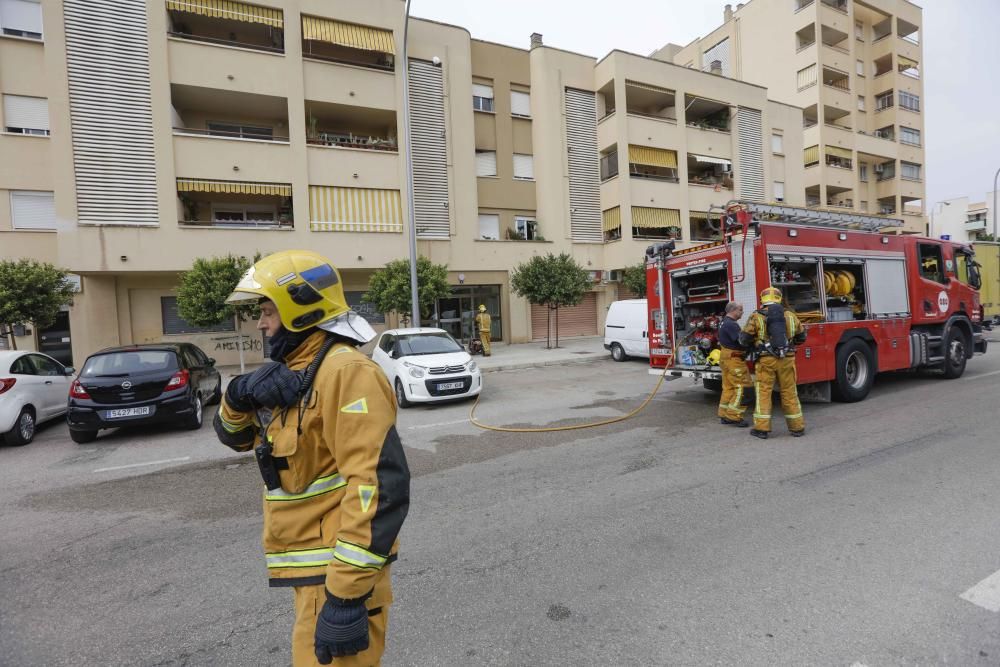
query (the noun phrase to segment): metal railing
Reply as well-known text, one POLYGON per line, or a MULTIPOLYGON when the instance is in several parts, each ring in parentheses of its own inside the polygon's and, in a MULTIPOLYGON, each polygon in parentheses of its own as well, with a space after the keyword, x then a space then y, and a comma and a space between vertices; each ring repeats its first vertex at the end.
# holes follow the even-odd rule
POLYGON ((189 33, 183 33, 172 31, 167 31, 169 36, 181 39, 218 45, 256 50, 273 53, 284 53, 284 46, 265 45, 257 43, 222 39, 189 33))
POLYGON ((398 142, 394 139, 356 135, 352 133, 337 133, 321 132, 307 138, 308 145, 360 149, 393 152, 398 151, 398 142))
POLYGON ((193 128, 181 127, 174 127, 173 131, 177 133, 201 136, 207 136, 238 139, 242 139, 262 141, 285 142, 289 142, 289 137, 254 132, 252 128, 241 128, 237 131, 214 129, 193 128))

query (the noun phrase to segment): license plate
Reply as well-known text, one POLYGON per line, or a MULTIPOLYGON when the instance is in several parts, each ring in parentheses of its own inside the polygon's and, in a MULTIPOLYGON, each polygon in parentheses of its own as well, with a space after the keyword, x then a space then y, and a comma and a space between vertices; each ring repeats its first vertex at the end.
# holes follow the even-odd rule
POLYGON ((446 383, 439 383, 436 388, 440 391, 444 391, 456 389, 460 389, 464 387, 464 382, 448 382, 446 383))
POLYGON ((143 416, 147 416, 151 414, 151 407, 148 406, 143 407, 107 410, 105 414, 105 419, 118 419, 138 417, 143 416))

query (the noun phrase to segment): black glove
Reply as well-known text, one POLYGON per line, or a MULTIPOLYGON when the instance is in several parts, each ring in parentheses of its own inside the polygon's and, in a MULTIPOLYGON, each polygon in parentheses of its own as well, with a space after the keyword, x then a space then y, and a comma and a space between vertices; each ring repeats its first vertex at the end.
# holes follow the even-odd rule
POLYGON ((303 382, 303 372, 290 370, 285 364, 275 362, 266 364, 251 374, 238 376, 231 381, 226 391, 226 403, 235 410, 245 412, 260 408, 274 409, 287 407, 295 404, 299 398, 303 382))
POLYGON ((363 601, 359 602, 354 601, 348 605, 341 604, 327 592, 327 599, 317 619, 315 634, 315 653, 319 663, 325 665, 331 664, 333 657, 351 656, 369 648, 368 612, 363 601))

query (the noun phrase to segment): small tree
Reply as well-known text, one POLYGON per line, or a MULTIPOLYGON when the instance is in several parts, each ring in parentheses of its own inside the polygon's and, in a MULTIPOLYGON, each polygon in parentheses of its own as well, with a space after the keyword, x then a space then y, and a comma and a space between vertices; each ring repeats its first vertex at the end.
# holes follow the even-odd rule
MULTIPOLYGON (((412 308, 410 270, 410 263, 408 259, 391 261, 383 268, 376 271, 371 277, 368 290, 363 297, 363 301, 371 304, 382 313, 396 312, 405 323, 410 321, 412 308)), ((437 300, 448 296, 452 292, 447 277, 447 265, 432 263, 427 257, 419 256, 417 262, 418 300, 421 318, 428 318, 432 312, 437 300)))
POLYGON ((233 320, 237 333, 241 375, 245 370, 242 325, 246 320, 257 316, 257 306, 235 306, 224 303, 243 275, 259 257, 259 253, 253 260, 240 256, 228 255, 224 257, 200 258, 195 260, 190 270, 182 274, 177 291, 178 314, 186 321, 196 326, 209 327, 233 320))
POLYGON ((515 267, 511 277, 511 286, 513 291, 533 304, 548 306, 546 341, 547 350, 551 348, 550 335, 552 312, 555 311, 556 324, 555 331, 555 347, 559 348, 559 318, 558 309, 563 306, 572 306, 580 304, 592 285, 587 272, 567 252, 556 256, 549 253, 543 256, 534 256, 527 262, 515 267))
POLYGON ((67 280, 67 273, 49 263, 44 263, 29 259, 0 261, 0 331, 9 336, 12 348, 17 350, 13 326, 32 324, 37 328, 44 328, 54 323, 61 307, 72 303, 73 287, 67 280))
POLYGON ((639 298, 646 298, 646 278, 647 280, 645 263, 641 263, 624 268, 622 275, 622 285, 639 298))

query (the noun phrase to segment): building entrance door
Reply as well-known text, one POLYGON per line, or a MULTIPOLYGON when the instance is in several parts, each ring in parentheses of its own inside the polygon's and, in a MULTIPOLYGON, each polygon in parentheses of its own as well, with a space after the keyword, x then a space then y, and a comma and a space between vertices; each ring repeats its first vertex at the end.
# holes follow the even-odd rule
POLYGON ((435 325, 451 334, 455 339, 465 343, 479 335, 475 325, 475 318, 480 304, 485 305, 491 317, 491 341, 502 341, 502 316, 500 306, 500 286, 454 286, 452 290, 452 295, 438 300, 435 325))
POLYGON ((68 310, 61 310, 52 326, 38 331, 38 351, 55 359, 66 366, 72 366, 72 355, 70 329, 69 314, 68 310))

